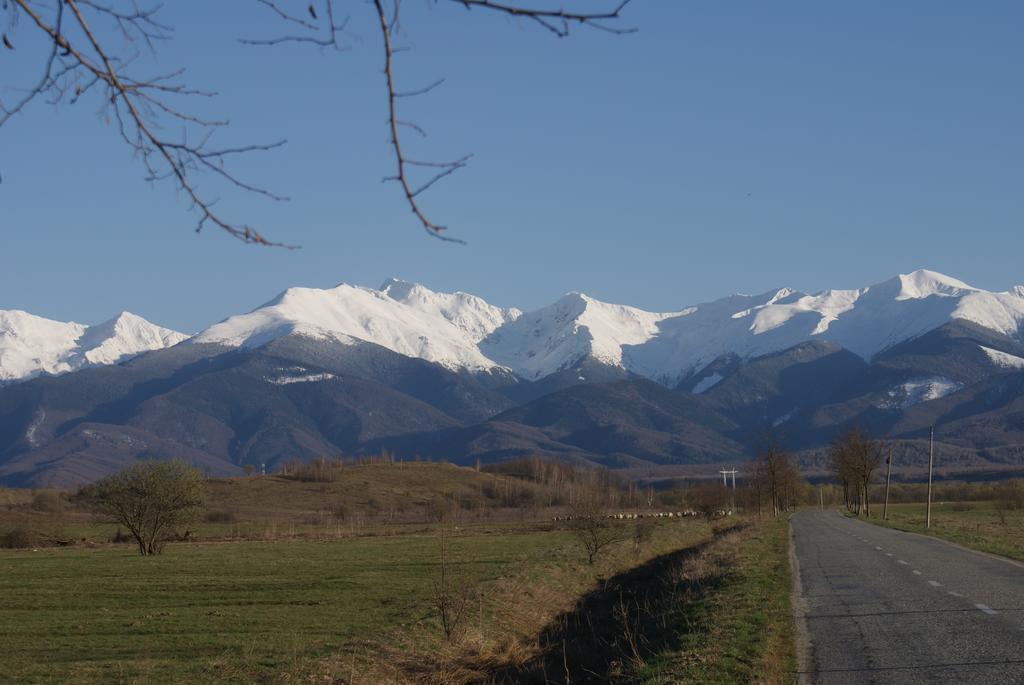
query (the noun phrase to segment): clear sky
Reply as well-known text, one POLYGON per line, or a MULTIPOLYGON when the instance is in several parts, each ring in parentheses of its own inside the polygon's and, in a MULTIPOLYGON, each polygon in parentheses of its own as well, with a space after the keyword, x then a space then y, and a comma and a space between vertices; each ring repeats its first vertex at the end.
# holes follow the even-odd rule
MULTIPOLYGON (((472 164, 424 196, 424 206, 468 246, 449 245, 427 237, 412 219, 394 184, 380 183, 394 169, 387 140, 381 45, 369 3, 339 2, 351 17, 352 49, 342 53, 292 46, 260 49, 238 45, 235 38, 279 35, 281 26, 251 0, 174 0, 162 12, 177 38, 160 46, 157 72, 186 66, 191 84, 221 92, 204 110, 232 119, 224 144, 289 139, 284 149, 239 160, 234 169, 247 179, 292 196, 286 204, 226 191, 219 207, 229 216, 258 224, 270 237, 304 246, 295 251, 246 246, 212 230, 196 236, 186 204, 168 183, 151 184, 91 100, 58 109, 39 103, 0 130, 0 305, 64 320, 98 323, 124 308, 189 333, 229 315, 254 308, 288 286, 377 285, 389 275, 478 294, 497 304, 536 308, 571 290, 655 310, 671 310, 734 292, 864 286, 923 266, 993 290, 1024 282, 1024 3, 865 0, 849 3, 633 0, 622 20, 639 31, 622 37, 581 29, 562 41, 533 26, 442 2, 406 1, 398 79, 410 89, 444 76, 446 83, 430 95, 405 102, 407 116, 429 131, 426 142, 409 141, 418 156, 441 158, 473 152, 472 164)), ((41 68, 26 24, 11 31, 17 50, 0 50, 0 86, 6 99, 41 68)))

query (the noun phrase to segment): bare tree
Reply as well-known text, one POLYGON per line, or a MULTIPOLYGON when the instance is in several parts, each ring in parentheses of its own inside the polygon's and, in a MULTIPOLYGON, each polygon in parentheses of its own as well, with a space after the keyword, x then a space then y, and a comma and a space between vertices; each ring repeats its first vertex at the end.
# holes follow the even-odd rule
POLYGON ((1020 481, 1006 481, 993 486, 993 506, 1000 520, 1000 524, 1006 525, 1006 517, 1008 512, 1024 509, 1024 487, 1020 481))
POLYGON ((686 499, 689 506, 709 521, 724 516, 729 507, 730 492, 727 488, 715 482, 711 482, 693 486, 686 491, 686 499))
POLYGON ((202 505, 205 486, 203 476, 194 468, 180 461, 145 460, 134 463, 119 473, 105 478, 91 487, 87 495, 94 508, 127 528, 137 543, 141 556, 159 555, 174 530, 193 521, 202 505))
POLYGON ((438 574, 434 582, 432 600, 446 639, 451 640, 457 638, 464 627, 464 621, 468 615, 472 596, 470 585, 462 578, 456 578, 451 565, 450 532, 446 519, 439 523, 438 537, 439 541, 439 561, 438 574))
POLYGON ((863 511, 865 515, 870 516, 870 505, 868 495, 869 486, 875 472, 882 463, 882 449, 863 429, 853 428, 839 435, 833 444, 831 451, 832 468, 843 489, 845 506, 851 511, 858 515, 863 511))
MULTIPOLYGON (((139 74, 138 58, 143 50, 156 55, 158 44, 173 37, 173 28, 160 21, 157 0, 0 0, 0 12, 8 14, 1 38, 4 51, 17 53, 20 42, 41 39, 48 48, 39 79, 14 101, 0 101, 0 129, 35 100, 73 104, 92 94, 99 98, 105 119, 116 124, 121 137, 143 165, 147 181, 169 180, 187 198, 198 217, 196 231, 211 225, 246 243, 291 247, 267 238, 255 226, 223 217, 216 208, 217 199, 200 191, 196 175, 202 172, 211 174, 231 187, 281 202, 288 197, 244 180, 229 169, 228 162, 242 154, 276 150, 285 140, 223 147, 212 144, 213 134, 229 122, 198 115, 189 105, 189 100, 214 98, 216 93, 188 87, 181 69, 158 74, 139 74)), ((403 131, 426 137, 423 127, 400 116, 399 101, 434 91, 444 80, 406 90, 398 85, 396 58, 403 48, 396 43, 401 30, 401 0, 371 0, 373 18, 383 51, 389 140, 395 163, 395 174, 385 179, 396 182, 412 215, 430 236, 461 243, 445 234, 446 227, 430 219, 420 203, 421 194, 443 179, 467 165, 470 154, 443 161, 419 159, 408 154, 403 131)), ((239 37, 240 43, 260 48, 292 43, 339 51, 347 50, 349 17, 338 17, 335 0, 311 0, 301 11, 281 0, 252 0, 253 10, 263 12, 281 22, 283 34, 267 38, 239 37)), ((572 26, 582 26, 617 34, 631 31, 616 24, 629 0, 604 0, 604 9, 580 11, 525 5, 515 0, 434 0, 469 11, 498 14, 530 22, 561 38, 569 35, 572 26)), ((567 0, 572 4, 587 5, 580 0, 567 0)))
POLYGON ((583 546, 587 559, 587 563, 592 565, 599 554, 611 546, 625 539, 625 532, 618 523, 609 518, 604 508, 596 497, 589 497, 578 502, 571 507, 569 513, 569 529, 583 546))
POLYGON ((774 517, 796 506, 802 481, 799 471, 790 455, 769 437, 755 459, 752 484, 759 512, 763 498, 766 498, 774 517))

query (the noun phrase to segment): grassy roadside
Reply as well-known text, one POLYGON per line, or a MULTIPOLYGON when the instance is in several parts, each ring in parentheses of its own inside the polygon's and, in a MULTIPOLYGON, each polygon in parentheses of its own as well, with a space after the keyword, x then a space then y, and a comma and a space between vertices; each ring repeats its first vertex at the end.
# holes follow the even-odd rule
POLYGON ((680 626, 682 641, 677 647, 658 655, 636 674, 638 681, 652 684, 685 682, 716 683, 754 682, 759 683, 780 683, 790 681, 796 665, 793 636, 794 630, 790 596, 791 580, 788 551, 789 537, 787 520, 780 519, 751 526, 717 541, 698 562, 706 565, 703 575, 709 581, 705 594, 691 602, 680 626))
POLYGON ((944 502, 932 504, 932 528, 926 529, 925 504, 890 504, 888 512, 888 520, 882 521, 880 506, 873 509, 871 518, 860 519, 874 524, 899 530, 929 535, 951 541, 970 548, 1024 561, 1024 511, 1018 510, 1004 512, 1005 523, 991 502, 944 502))

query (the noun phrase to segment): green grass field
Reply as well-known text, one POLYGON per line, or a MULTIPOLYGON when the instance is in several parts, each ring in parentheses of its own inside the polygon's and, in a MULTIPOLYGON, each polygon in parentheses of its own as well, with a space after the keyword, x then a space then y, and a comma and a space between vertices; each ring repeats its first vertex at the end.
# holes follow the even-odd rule
POLYGON ((132 543, 110 544, 116 526, 97 520, 62 494, 0 489, 0 531, 31 530, 36 548, 0 551, 0 681, 24 683, 108 683, 483 682, 545 666, 552 657, 562 669, 565 640, 588 652, 586 632, 575 635, 567 626, 599 623, 613 644, 625 645, 615 605, 625 595, 658 599, 670 582, 672 603, 650 602, 631 620, 642 659, 602 648, 593 666, 624 682, 674 682, 666 674, 718 683, 786 672, 791 654, 785 524, 779 521, 721 534, 704 520, 659 519, 650 539, 634 545, 635 522, 621 522, 621 541, 588 566, 580 542, 536 506, 552 493, 535 485, 443 465, 352 467, 331 482, 313 483, 270 477, 211 481, 207 513, 193 528, 192 542, 171 543, 162 556, 141 558, 132 543), (435 606, 440 544, 438 524, 427 522, 439 493, 455 504, 449 536, 450 572, 469 600, 458 639, 445 640, 435 606), (508 506, 532 490, 529 507, 508 506), (561 631, 564 637, 553 643, 546 637, 561 631))
MULTIPOLYGON (((458 650, 444 643, 431 604, 438 557, 438 539, 432 535, 393 535, 325 541, 181 543, 170 545, 163 556, 143 559, 127 546, 0 552, 0 596, 5 597, 0 632, 5 678, 19 682, 308 682, 358 673, 365 683, 400 677, 387 662, 394 653, 455 656, 458 650)), ((487 528, 465 529, 451 539, 451 555, 460 581, 487 589, 470 622, 474 639, 492 651, 512 637, 528 645, 536 632, 604 577, 659 554, 690 545, 708 536, 706 523, 662 524, 639 558, 627 542, 592 567, 585 565, 576 542, 567 532, 487 528)))
MULTIPOLYGON (((175 544, 161 557, 142 558, 129 548, 47 550, 3 553, 0 593, 4 598, 0 636, 6 678, 22 682, 202 682, 283 680, 299 674, 320 656, 353 654, 361 664, 371 647, 397 629, 432 620, 429 603, 437 555, 437 540, 428 536, 394 536, 314 542, 175 544)), ((466 575, 489 581, 518 570, 575 553, 564 533, 505 533, 501 535, 471 535, 452 539, 452 555, 466 575)))
POLYGON ((930 529, 925 529, 926 509, 924 504, 890 504, 887 521, 882 521, 882 507, 877 505, 873 506, 870 522, 901 530, 931 535, 976 549, 1017 559, 1024 560, 1024 510, 1005 511, 1005 524, 1001 519, 992 502, 935 502, 932 508, 932 525, 930 529))

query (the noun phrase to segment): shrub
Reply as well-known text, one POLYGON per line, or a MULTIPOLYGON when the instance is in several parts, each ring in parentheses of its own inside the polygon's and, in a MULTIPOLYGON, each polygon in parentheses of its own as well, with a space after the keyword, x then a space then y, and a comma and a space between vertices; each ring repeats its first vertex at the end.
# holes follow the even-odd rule
POLYGON ((623 540, 626 536, 621 526, 609 519, 603 506, 594 499, 589 499, 574 504, 570 510, 568 528, 581 544, 584 549, 588 564, 592 565, 596 557, 605 549, 623 540))
POLYGON ((427 504, 427 514, 430 520, 438 522, 444 522, 449 520, 454 514, 454 508, 450 496, 446 495, 435 495, 427 504))
POLYGON ((644 519, 638 519, 635 526, 633 534, 634 554, 638 557, 642 547, 652 541, 655 525, 654 520, 649 518, 644 519))
POLYGON ((348 520, 351 515, 351 509, 344 503, 338 503, 331 508, 331 515, 337 520, 341 522, 348 520))
POLYGON ((28 529, 19 527, 11 530, 0 537, 0 547, 11 549, 22 549, 32 547, 34 543, 34 535, 28 529))
POLYGON ((57 513, 64 510, 66 502, 63 496, 58 492, 50 490, 35 492, 30 507, 35 511, 49 513, 57 513))
POLYGON ((105 514, 128 529, 137 543, 141 555, 148 556, 161 553, 166 541, 172 538, 174 529, 193 521, 201 506, 204 490, 203 476, 194 468, 180 461, 145 460, 133 463, 121 472, 101 480, 90 493, 91 505, 100 513, 105 514))
POLYGON ((236 521, 236 517, 233 512, 220 510, 207 512, 204 518, 207 523, 232 523, 236 521))

